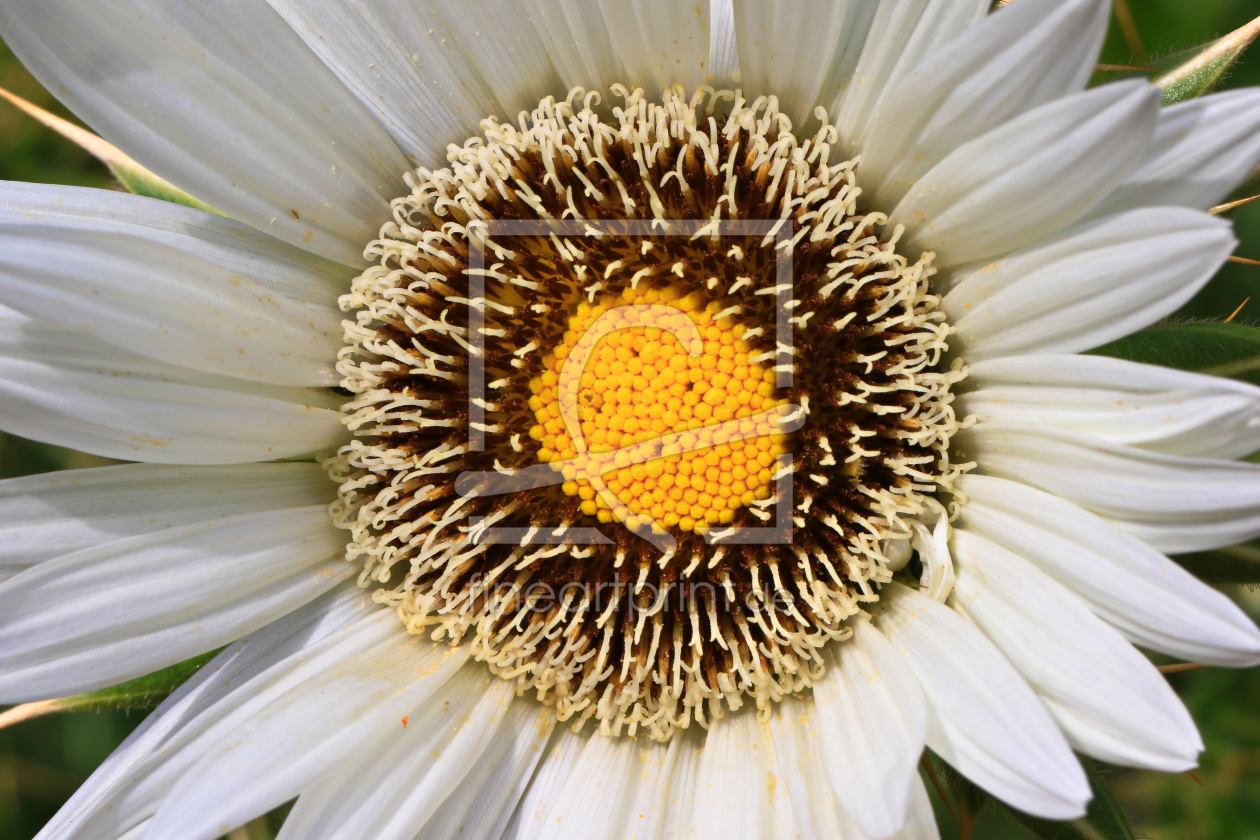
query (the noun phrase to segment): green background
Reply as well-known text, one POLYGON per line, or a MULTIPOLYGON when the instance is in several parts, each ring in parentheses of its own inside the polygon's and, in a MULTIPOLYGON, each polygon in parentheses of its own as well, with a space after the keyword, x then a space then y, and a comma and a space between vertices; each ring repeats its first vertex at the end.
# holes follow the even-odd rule
MULTIPOLYGON (((1237 672, 1208 668, 1169 677, 1197 720, 1207 748, 1195 776, 1118 770, 1111 779, 1112 789, 1131 818, 1138 835, 1163 840, 1260 840, 1260 669, 1237 672)), ((58 715, 0 730, 0 839, 19 840, 33 837, 59 806, 143 717, 139 713, 91 712, 58 715)), ((1138 64, 1228 33, 1260 13, 1260 0, 1129 0, 1144 50, 1153 58, 1135 54, 1115 24, 1101 60, 1114 64, 1138 64)), ((94 158, 0 101, 0 179, 115 188, 113 178, 94 158)), ((1253 296, 1235 320, 1253 324, 1260 320, 1260 267, 1231 264, 1181 312, 1184 317, 1224 319, 1249 296, 1253 296)), ((0 434, 0 477, 104 464, 106 460, 0 434)), ((0 44, 0 86, 65 116, 69 115, 0 44)), ((1230 213, 1241 243, 1237 254, 1260 260, 1260 205, 1259 201, 1230 213)), ((984 812, 971 833, 973 840, 1002 840, 1026 836, 1002 816, 984 812)), ((1258 46, 1221 87, 1260 85, 1260 50, 1258 46)), ((270 837, 273 830, 263 820, 234 835, 233 840, 270 837)), ((1234 593, 1254 615, 1260 615, 1260 592, 1239 590, 1234 593)), ((960 829, 942 809, 943 833, 947 840, 960 838, 960 829)), ((1260 183, 1253 183, 1237 196, 1260 192, 1260 183)))

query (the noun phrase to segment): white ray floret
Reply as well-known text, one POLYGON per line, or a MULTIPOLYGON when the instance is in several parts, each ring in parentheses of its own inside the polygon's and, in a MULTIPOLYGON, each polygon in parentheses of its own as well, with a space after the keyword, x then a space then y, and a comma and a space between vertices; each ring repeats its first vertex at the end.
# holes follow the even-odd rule
MULTIPOLYGON (((226 645, 134 732, 44 829, 43 840, 211 840, 296 797, 282 840, 368 835, 383 840, 732 837, 939 840, 917 764, 925 745, 1006 804, 1047 819, 1080 817, 1091 793, 1071 749, 1114 763, 1178 772, 1192 767, 1203 746, 1184 707, 1137 646, 1206 665, 1260 664, 1260 631, 1236 604, 1164 555, 1216 549, 1260 536, 1260 466, 1233 460, 1260 448, 1260 389, 1235 381, 1079 354, 1164 319, 1202 288, 1237 244, 1226 220, 1205 214, 1260 163, 1256 90, 1227 91, 1161 110, 1157 88, 1137 79, 1086 89, 1111 13, 1106 0, 1020 0, 991 12, 989 0, 700 0, 487 0, 472 14, 458 1, 321 3, 310 0, 0 0, 0 36, 86 123, 143 165, 231 218, 115 192, 0 184, 0 430, 135 464, 0 481, 0 700, 37 700, 108 685, 226 645), (527 405, 573 309, 668 282, 744 332, 746 358, 792 380, 791 465, 770 459, 776 477, 793 480, 790 541, 743 550, 727 528, 697 530, 668 550, 636 550, 649 517, 600 520, 546 489, 495 496, 455 488, 461 470, 512 480, 539 464, 527 405), (480 226, 500 219, 676 221, 698 215, 705 227, 684 245, 572 233, 486 245, 484 267, 472 269, 467 248, 480 226), (489 585, 571 580, 622 584, 599 608, 584 594, 542 611, 489 585), (795 225, 791 238, 718 242, 717 222, 739 218, 795 225), (673 612, 651 595, 706 583, 714 595, 673 612), (488 391, 463 400, 470 352, 486 364, 488 391), (583 533, 586 515, 607 544, 533 544, 583 533), (766 257, 787 254, 798 273, 783 283, 766 257), (503 525, 522 526, 499 550, 481 539, 503 525), (342 493, 329 515, 330 484, 315 461, 326 459, 342 493), (794 341, 775 333, 781 305, 794 341)), ((740 507, 757 528, 777 519, 779 487, 740 507)))

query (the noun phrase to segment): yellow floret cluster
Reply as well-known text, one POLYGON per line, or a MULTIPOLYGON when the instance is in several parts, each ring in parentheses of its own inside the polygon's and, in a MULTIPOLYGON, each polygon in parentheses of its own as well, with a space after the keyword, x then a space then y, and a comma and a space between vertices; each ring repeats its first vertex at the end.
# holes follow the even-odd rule
POLYGON ((706 303, 699 295, 669 288, 632 290, 578 306, 559 345, 543 358, 544 371, 532 380, 529 404, 537 419, 530 436, 540 442, 539 458, 565 473, 564 493, 581 497, 581 510, 605 523, 620 518, 632 527, 644 524, 698 531, 733 520, 736 508, 770 496, 778 456, 788 450, 784 435, 764 435, 739 439, 738 432, 757 428, 749 418, 785 403, 775 398, 774 372, 750 360, 751 346, 741 339, 746 329, 730 317, 714 318, 722 312, 718 303, 706 303), (582 437, 590 453, 617 452, 614 469, 602 475, 607 486, 626 510, 613 510, 591 484, 566 465, 580 454, 562 418, 559 383, 562 366, 588 329, 607 312, 617 325, 620 312, 637 305, 665 306, 683 312, 698 329, 703 350, 691 355, 673 330, 652 326, 619 326, 599 339, 581 371, 575 396, 582 437), (629 465, 618 450, 676 433, 682 436, 659 448, 660 457, 629 465))

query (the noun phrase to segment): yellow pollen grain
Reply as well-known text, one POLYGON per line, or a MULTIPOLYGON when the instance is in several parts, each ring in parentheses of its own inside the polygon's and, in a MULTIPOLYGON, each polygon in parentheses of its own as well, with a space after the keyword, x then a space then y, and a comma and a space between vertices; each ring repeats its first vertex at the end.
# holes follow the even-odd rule
POLYGON ((745 328, 731 318, 713 319, 723 307, 675 289, 627 289, 618 297, 607 296, 597 303, 582 302, 571 316, 561 342, 543 360, 543 372, 532 380, 529 406, 537 419, 529 435, 541 445, 539 456, 545 463, 576 459, 577 447, 565 428, 559 401, 559 371, 583 333, 606 313, 630 305, 663 305, 685 312, 699 332, 703 350, 692 357, 672 331, 652 326, 630 326, 608 333, 598 340, 580 376, 576 399, 582 437, 591 453, 608 453, 673 434, 681 434, 680 442, 662 447, 662 457, 630 465, 628 457, 613 457, 619 468, 602 475, 610 491, 627 510, 613 510, 589 482, 578 477, 561 485, 566 494, 579 496, 583 512, 605 522, 632 517, 639 523, 696 532, 733 521, 737 508, 770 497, 777 457, 788 450, 785 435, 764 435, 732 441, 730 421, 745 421, 744 430, 754 429, 751 417, 785 403, 774 398, 774 372, 748 360, 752 349, 741 337, 745 328))

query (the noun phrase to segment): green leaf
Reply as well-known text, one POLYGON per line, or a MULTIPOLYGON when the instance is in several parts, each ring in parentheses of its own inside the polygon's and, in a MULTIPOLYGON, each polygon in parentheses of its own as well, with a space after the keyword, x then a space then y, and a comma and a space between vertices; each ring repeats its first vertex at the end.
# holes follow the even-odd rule
POLYGON ((1157 325, 1095 349, 1090 353, 1243 380, 1260 385, 1260 329, 1242 324, 1218 322, 1187 322, 1157 325))
POLYGON ((982 789, 966 780, 963 775, 953 772, 946 776, 954 803, 958 811, 958 815, 965 832, 970 833, 990 802, 997 802, 994 798, 982 789))
POLYGON ((131 193, 167 201, 220 215, 216 210, 160 178, 99 136, 44 109, 0 87, 0 96, 27 114, 81 147, 102 161, 125 189, 131 193))
POLYGON ((1165 106, 1192 99, 1210 92, 1231 70, 1249 45, 1260 33, 1260 17, 1226 36, 1203 46, 1175 54, 1158 63, 1172 68, 1153 81, 1163 90, 1162 99, 1165 106))
POLYGON ((219 215, 223 215, 211 207, 165 181, 139 165, 130 165, 131 161, 128 157, 125 161, 105 161, 111 171, 125 189, 131 193, 179 204, 219 215))
POLYGON ((930 750, 924 750, 925 768, 934 788, 944 798, 948 792, 947 807, 959 825, 961 838, 971 838, 976 822, 989 803, 996 802, 987 792, 974 784, 930 750))
POLYGON ((1260 584, 1260 540, 1212 551, 1172 556, 1174 560, 1200 579, 1208 583, 1221 585, 1230 584, 1260 584))
POLYGON ((68 697, 22 704, 0 713, 0 729, 38 717, 53 713, 71 711, 130 710, 148 711, 156 707, 220 651, 215 650, 145 676, 110 687, 68 697))
POLYGON ((61 711, 103 710, 112 709, 148 710, 154 708, 217 654, 218 650, 209 652, 142 677, 110 687, 65 698, 58 701, 61 711))

